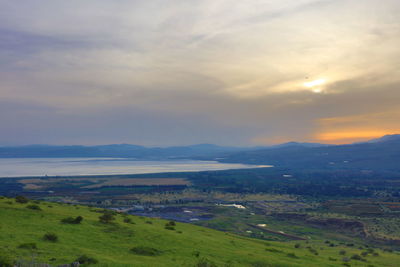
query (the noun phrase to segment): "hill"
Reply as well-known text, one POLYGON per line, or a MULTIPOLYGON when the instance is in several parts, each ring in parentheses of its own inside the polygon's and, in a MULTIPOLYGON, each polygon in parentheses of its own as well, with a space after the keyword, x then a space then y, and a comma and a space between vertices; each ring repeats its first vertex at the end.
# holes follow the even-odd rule
POLYGON ((88 146, 78 146, 80 145, 66 146, 36 145, 5 147, 0 147, 0 158, 22 158, 71 157, 119 157, 145 159, 155 159, 186 158, 190 157, 212 155, 229 152, 249 150, 251 148, 227 147, 208 144, 202 144, 187 146, 165 147, 146 147, 128 144, 110 144, 112 145, 88 146))
POLYGON ((366 169, 371 170, 400 171, 400 138, 398 134, 391 136, 386 136, 370 142, 345 145, 319 146, 303 146, 295 145, 278 147, 274 149, 262 149, 251 151, 235 152, 225 154, 222 162, 232 162, 252 164, 271 164, 277 167, 291 168, 296 169, 366 169))
POLYGON ((18 203, 13 199, 0 197, 0 266, 5 266, 6 259, 24 262, 48 263, 54 266, 80 261, 93 266, 254 266, 342 266, 343 261, 339 251, 345 248, 346 252, 345 263, 351 261, 351 266, 365 266, 366 262, 372 266, 393 266, 400 258, 398 254, 374 250, 375 256, 367 252, 362 256, 358 256, 362 251, 358 248, 337 246, 332 247, 322 243, 305 241, 294 242, 268 242, 252 239, 189 224, 168 222, 164 220, 120 214, 110 215, 116 219, 107 223, 99 222, 99 217, 109 213, 97 208, 56 203, 33 201, 26 203, 18 203), (77 216, 82 216, 83 220, 77 223, 77 216), (60 222, 64 219, 65 223, 60 222))

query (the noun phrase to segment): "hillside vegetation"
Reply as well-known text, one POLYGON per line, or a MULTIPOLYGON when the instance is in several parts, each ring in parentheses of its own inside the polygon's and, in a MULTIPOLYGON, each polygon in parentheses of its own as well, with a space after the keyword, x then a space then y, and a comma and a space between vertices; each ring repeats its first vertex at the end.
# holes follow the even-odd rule
POLYGON ((8 264, 28 262, 47 263, 55 266, 80 261, 85 266, 205 266, 344 266, 396 266, 400 258, 400 254, 371 248, 333 244, 320 241, 268 242, 239 236, 189 224, 170 222, 165 220, 120 214, 91 207, 34 201, 0 197, 0 267, 8 264))

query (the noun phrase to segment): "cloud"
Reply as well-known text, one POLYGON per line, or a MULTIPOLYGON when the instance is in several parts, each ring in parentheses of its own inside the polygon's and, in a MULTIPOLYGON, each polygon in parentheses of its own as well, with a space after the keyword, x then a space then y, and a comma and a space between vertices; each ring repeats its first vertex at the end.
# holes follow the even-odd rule
POLYGON ((320 141, 323 134, 347 131, 375 131, 380 127, 388 131, 397 130, 390 126, 397 115, 375 117, 369 121, 363 120, 367 114, 392 112, 399 103, 400 36, 399 1, 386 0, 381 3, 372 0, 338 1, 303 0, 299 1, 282 0, 245 2, 228 0, 164 1, 91 0, 83 1, 35 1, 24 2, 0 0, 0 102, 16 104, 4 106, 0 122, 8 130, 0 133, 2 143, 60 143, 121 142, 156 145, 205 142, 238 145, 275 142, 279 140, 320 141), (356 129, 334 123, 326 123, 331 118, 353 118, 351 124, 357 124, 356 129), (326 83, 317 88, 303 85, 324 78, 326 83), (34 132, 38 134, 15 134, 19 131, 34 132), (34 108, 34 112, 26 112, 26 107, 34 108))

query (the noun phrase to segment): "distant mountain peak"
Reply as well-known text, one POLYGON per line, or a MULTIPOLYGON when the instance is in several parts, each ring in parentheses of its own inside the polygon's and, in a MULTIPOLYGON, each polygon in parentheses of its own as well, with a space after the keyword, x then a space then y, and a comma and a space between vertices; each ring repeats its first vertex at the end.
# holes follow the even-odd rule
POLYGON ((327 144, 315 143, 303 142, 299 142, 292 141, 288 142, 272 146, 269 148, 276 148, 293 147, 309 147, 307 148, 317 147, 328 146, 327 144))
POLYGON ((367 142, 368 143, 376 143, 387 142, 396 141, 400 141, 400 134, 388 134, 390 135, 386 135, 379 138, 373 139, 367 142))

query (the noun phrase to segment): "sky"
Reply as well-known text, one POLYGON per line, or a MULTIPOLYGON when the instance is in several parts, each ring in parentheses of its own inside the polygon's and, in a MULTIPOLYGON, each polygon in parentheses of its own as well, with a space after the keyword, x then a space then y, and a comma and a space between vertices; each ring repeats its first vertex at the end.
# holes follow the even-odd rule
POLYGON ((85 145, 127 143, 150 146, 165 146, 207 143, 235 146, 265 145, 293 141, 316 142, 341 144, 362 141, 388 134, 400 133, 400 6, 399 0, 251 0, 247 1, 225 0, 32 0, 21 1, 0 0, 0 145, 53 144, 81 144, 85 145))

